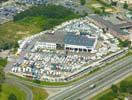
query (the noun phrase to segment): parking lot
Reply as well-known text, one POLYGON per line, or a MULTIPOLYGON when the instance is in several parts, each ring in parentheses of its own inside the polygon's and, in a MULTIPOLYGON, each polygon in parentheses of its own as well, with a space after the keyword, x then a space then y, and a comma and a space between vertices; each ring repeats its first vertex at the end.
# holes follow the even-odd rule
POLYGON ((25 11, 23 10, 27 8, 26 7, 18 5, 14 3, 15 4, 10 3, 12 4, 3 5, 0 9, 0 24, 2 24, 11 20, 13 20, 14 15, 17 15, 15 14, 22 12, 20 11, 25 11))

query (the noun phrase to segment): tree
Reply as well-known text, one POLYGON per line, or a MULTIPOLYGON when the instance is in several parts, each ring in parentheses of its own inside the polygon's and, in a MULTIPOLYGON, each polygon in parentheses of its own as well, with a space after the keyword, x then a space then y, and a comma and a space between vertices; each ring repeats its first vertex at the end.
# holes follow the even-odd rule
POLYGON ((126 1, 125 2, 123 6, 124 9, 128 9, 128 5, 126 1))
POLYGON ((96 14, 101 14, 101 11, 97 9, 95 9, 94 12, 96 14))
POLYGON ((102 11, 102 13, 105 13, 105 7, 101 7, 102 11))
POLYGON ((129 81, 122 81, 120 84, 120 91, 123 92, 128 93, 132 93, 132 83, 129 81))
MULTIPOLYGON (((40 6, 35 6, 31 7, 28 9, 20 13, 15 15, 14 17, 14 21, 25 20, 25 22, 31 21, 33 18, 37 18, 41 16, 42 23, 41 24, 39 23, 36 25, 41 25, 41 28, 42 26, 44 30, 53 28, 54 26, 59 25, 59 24, 68 20, 70 20, 74 18, 78 18, 80 16, 76 14, 70 9, 68 9, 62 6, 58 5, 38 5, 40 6)), ((35 22, 36 24, 36 21, 35 22)))
POLYGON ((3 83, 5 79, 5 74, 2 67, 1 69, 0 67, 0 83, 3 83))
POLYGON ((119 39, 119 46, 124 47, 130 47, 131 45, 131 41, 126 40, 124 41, 123 41, 119 39))
POLYGON ((8 100, 17 100, 16 96, 12 93, 11 93, 8 98, 8 100))
POLYGON ((0 92, 2 92, 2 84, 0 82, 0 92))
POLYGON ((112 6, 117 6, 117 1, 114 1, 112 0, 111 3, 112 6))
POLYGON ((4 59, 0 58, 0 92, 2 92, 2 83, 4 82, 5 78, 5 74, 3 68, 4 70, 4 67, 7 63, 7 59, 4 59))
POLYGON ((86 1, 87 0, 80 0, 80 4, 83 5, 85 5, 86 1))
POLYGON ((117 94, 119 89, 118 88, 116 85, 112 85, 111 88, 113 92, 113 93, 117 94))
POLYGON ((5 74, 2 67, 1 69, 0 67, 0 92, 2 92, 2 83, 4 82, 5 78, 5 74))

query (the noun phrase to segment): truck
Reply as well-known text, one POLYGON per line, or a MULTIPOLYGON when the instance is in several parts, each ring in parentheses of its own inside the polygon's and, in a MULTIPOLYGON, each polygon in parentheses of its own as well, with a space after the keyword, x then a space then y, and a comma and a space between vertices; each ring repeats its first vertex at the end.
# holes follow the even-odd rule
POLYGON ((95 88, 97 86, 94 84, 92 84, 88 87, 91 89, 95 88))

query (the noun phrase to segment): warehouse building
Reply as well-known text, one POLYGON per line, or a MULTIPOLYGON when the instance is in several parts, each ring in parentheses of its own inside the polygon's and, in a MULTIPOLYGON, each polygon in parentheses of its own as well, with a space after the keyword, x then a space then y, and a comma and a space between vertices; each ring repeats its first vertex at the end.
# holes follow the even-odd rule
POLYGON ((77 52, 81 51, 82 52, 89 52, 93 50, 94 50, 95 47, 97 42, 97 37, 91 37, 88 35, 86 34, 88 33, 82 34, 78 34, 78 31, 77 33, 75 32, 70 32, 58 31, 53 34, 51 34, 49 33, 44 35, 43 40, 39 41, 35 44, 35 50, 40 49, 50 49, 54 50, 59 49, 70 51, 77 52))
POLYGON ((65 50, 79 51, 83 51, 81 52, 85 51, 88 52, 86 51, 90 51, 94 50, 97 40, 97 38, 92 38, 87 35, 77 35, 74 33, 69 33, 65 36, 64 40, 65 46, 65 50))

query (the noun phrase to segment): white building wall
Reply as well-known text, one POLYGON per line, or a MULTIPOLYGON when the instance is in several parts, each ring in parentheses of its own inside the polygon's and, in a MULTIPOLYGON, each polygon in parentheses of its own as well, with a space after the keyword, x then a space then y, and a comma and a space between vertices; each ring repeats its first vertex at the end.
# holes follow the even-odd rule
POLYGON ((74 48, 78 49, 82 49, 83 52, 83 49, 88 50, 93 50, 93 48, 91 47, 89 48, 85 46, 81 46, 75 45, 65 44, 65 50, 67 48, 76 49, 74 48))
POLYGON ((39 49, 37 48, 44 49, 56 49, 56 44, 54 43, 41 42, 37 42, 35 46, 35 49, 39 49))

